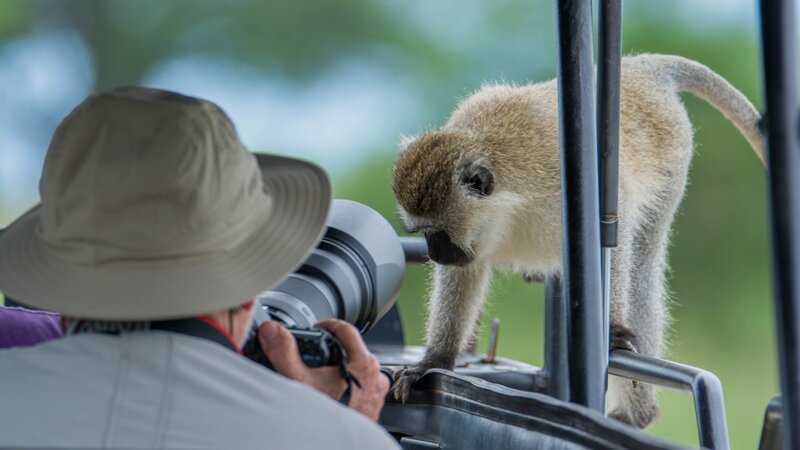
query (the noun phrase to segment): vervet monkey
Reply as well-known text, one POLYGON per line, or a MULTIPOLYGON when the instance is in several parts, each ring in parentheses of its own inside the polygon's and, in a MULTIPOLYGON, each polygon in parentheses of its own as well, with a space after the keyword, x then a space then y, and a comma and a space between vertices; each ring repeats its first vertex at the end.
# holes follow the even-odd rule
MULTIPOLYGON (((429 368, 453 369, 457 355, 474 332, 482 310, 493 269, 518 271, 535 280, 562 271, 562 241, 558 104, 556 80, 541 83, 521 86, 503 84, 487 85, 461 102, 445 126, 405 142, 393 168, 392 187, 400 206, 400 213, 409 232, 422 232, 427 242, 434 272, 427 327, 427 348, 422 362, 396 372, 395 397, 406 400, 413 382, 429 368)), ((659 358, 665 351, 665 330, 669 322, 665 276, 671 222, 684 194, 693 147, 693 129, 678 93, 689 92, 717 107, 741 132, 764 161, 764 140, 758 130, 759 114, 751 103, 728 82, 703 65, 680 57, 648 54, 622 59, 619 176, 619 245, 613 254, 611 270, 612 288, 610 309, 611 349, 623 348, 659 358)), ((654 388, 613 377, 609 381, 609 412, 612 417, 641 428, 649 425, 658 414, 654 388)))

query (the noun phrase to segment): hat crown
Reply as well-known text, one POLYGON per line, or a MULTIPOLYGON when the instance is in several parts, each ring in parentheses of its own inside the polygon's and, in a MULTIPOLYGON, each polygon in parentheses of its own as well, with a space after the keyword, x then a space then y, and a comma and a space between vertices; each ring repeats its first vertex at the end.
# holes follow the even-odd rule
POLYGON ((58 127, 51 143, 40 183, 41 205, 41 237, 47 244, 58 248, 62 256, 82 265, 124 264, 131 261, 189 258, 196 258, 227 251, 252 234, 268 211, 270 202, 253 156, 240 143, 233 124, 221 109, 209 102, 164 91, 135 87, 105 92, 90 97, 75 109, 58 127))

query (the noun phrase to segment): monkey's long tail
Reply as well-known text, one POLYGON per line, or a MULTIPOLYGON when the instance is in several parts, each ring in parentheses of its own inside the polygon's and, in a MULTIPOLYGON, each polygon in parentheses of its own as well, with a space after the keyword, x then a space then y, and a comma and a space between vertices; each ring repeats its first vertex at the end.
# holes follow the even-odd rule
POLYGON ((682 57, 670 55, 641 55, 652 59, 665 70, 658 71, 668 76, 675 84, 676 89, 681 92, 689 92, 703 99, 715 107, 738 128, 751 145, 763 164, 765 159, 765 139, 759 129, 760 114, 749 100, 738 90, 727 81, 707 67, 699 63, 682 57))

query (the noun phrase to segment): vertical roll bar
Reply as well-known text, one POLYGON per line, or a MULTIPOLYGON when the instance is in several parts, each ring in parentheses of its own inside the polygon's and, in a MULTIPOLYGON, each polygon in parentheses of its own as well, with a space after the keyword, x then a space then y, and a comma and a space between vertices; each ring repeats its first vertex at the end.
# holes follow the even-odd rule
POLYGON ((567 302, 567 330, 569 350, 569 393, 571 401, 599 411, 604 410, 606 368, 603 363, 602 325, 602 289, 600 271, 599 209, 598 200, 598 173, 594 108, 592 24, 591 0, 557 0, 559 122, 561 154, 562 212, 563 242, 563 293, 567 302))
POLYGON ((620 112, 620 90, 621 70, 622 0, 600 0, 599 17, 598 73, 597 78, 598 91, 597 108, 599 165, 600 171, 600 223, 601 245, 606 248, 617 247, 618 217, 619 146, 620 112))
POLYGON ((603 319, 604 367, 608 367, 608 349, 611 291, 611 271, 612 249, 618 245, 618 203, 619 161, 620 93, 621 62, 622 8, 622 0, 599 0, 599 43, 598 47, 597 80, 598 91, 597 96, 597 138, 600 178, 600 237, 602 249, 601 263, 603 288, 603 319))
POLYGON ((800 449, 800 367, 800 260, 800 135, 798 130, 800 115, 797 92, 795 5, 793 0, 760 0, 762 48, 765 92, 768 153, 767 153, 773 257, 774 302, 780 365, 784 420, 783 425, 784 449, 800 449))
POLYGON ((566 329, 566 300, 562 294, 562 283, 559 276, 554 275, 546 277, 545 284, 545 314, 544 331, 545 337, 544 360, 543 369, 547 379, 547 393, 553 397, 565 401, 569 401, 568 366, 567 357, 568 353, 566 329))

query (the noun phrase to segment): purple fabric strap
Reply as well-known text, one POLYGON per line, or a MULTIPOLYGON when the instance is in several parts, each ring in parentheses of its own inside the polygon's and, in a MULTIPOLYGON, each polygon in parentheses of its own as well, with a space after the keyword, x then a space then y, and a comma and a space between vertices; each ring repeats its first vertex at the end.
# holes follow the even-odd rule
POLYGON ((31 346, 62 337, 61 318, 59 314, 44 311, 30 310, 18 307, 0 307, 0 349, 25 346, 31 346))

